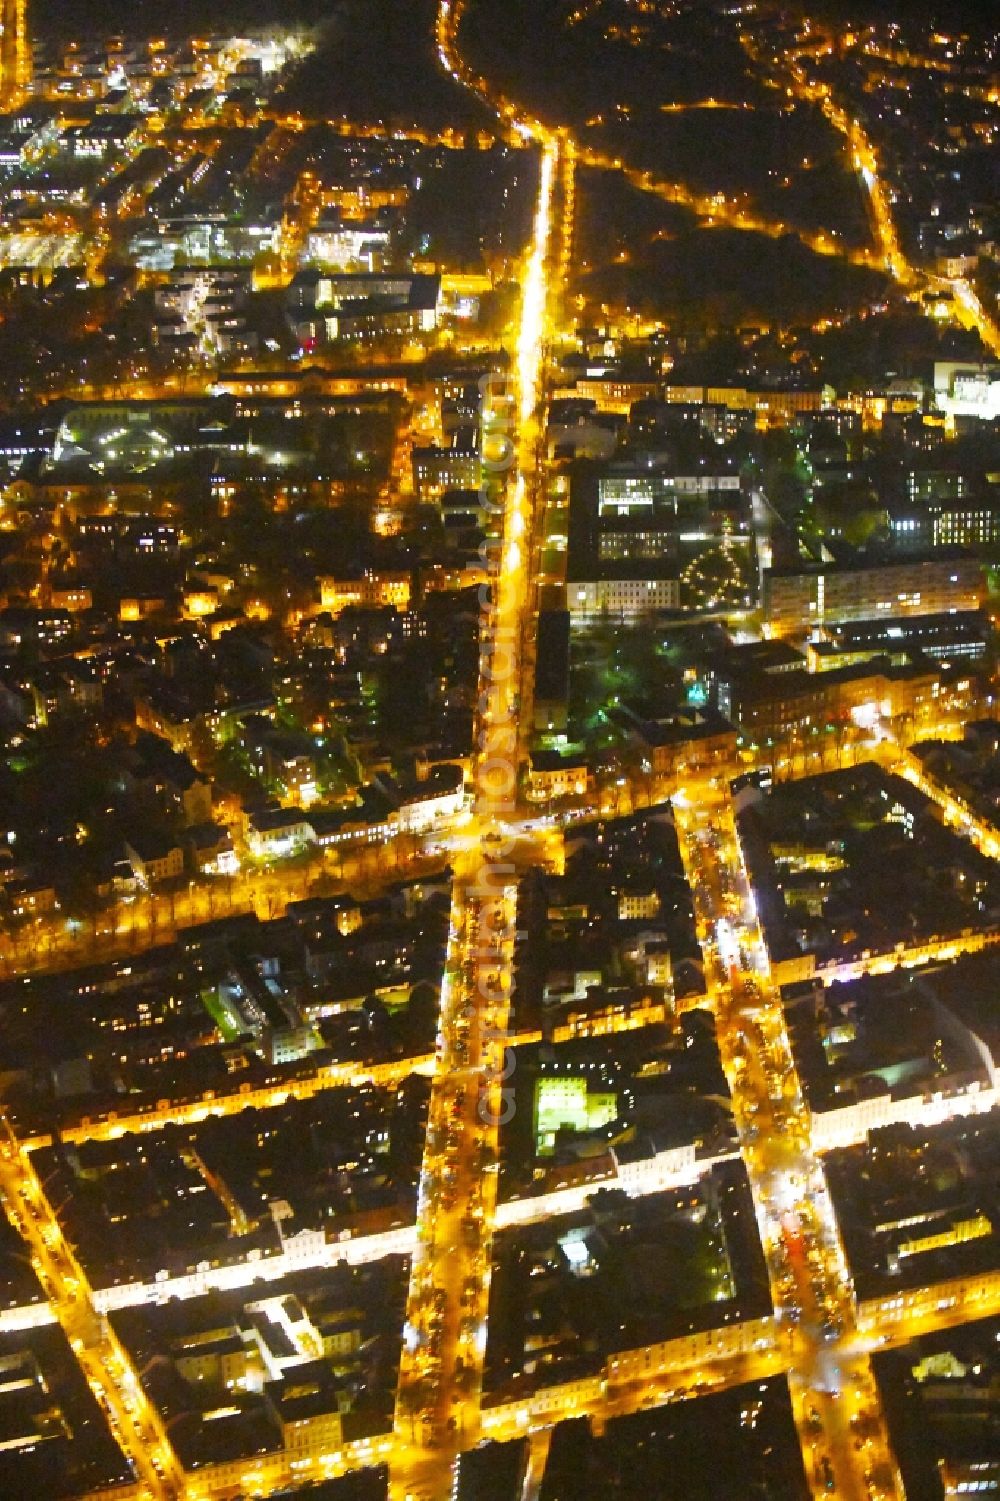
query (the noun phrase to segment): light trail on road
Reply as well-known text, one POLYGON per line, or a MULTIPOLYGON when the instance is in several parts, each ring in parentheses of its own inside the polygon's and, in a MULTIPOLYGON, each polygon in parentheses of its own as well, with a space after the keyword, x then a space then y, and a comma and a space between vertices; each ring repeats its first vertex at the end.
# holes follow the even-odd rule
MULTIPOLYGON (((552 201, 559 156, 558 138, 549 136, 542 143, 540 178, 531 249, 525 278, 517 350, 517 366, 519 437, 522 460, 534 454, 532 419, 538 402, 542 375, 543 347, 546 333, 549 292, 546 263, 550 248, 552 201)), ((523 465, 517 477, 517 486, 524 486, 523 465)))

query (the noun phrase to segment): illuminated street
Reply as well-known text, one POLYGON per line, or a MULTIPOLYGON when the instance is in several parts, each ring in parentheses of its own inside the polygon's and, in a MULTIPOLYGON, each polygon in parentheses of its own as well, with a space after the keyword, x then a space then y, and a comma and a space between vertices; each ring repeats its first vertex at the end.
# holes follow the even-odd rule
MULTIPOLYGON (((438 1030, 439 1059, 434 1078, 418 1204, 417 1245, 411 1273, 396 1419, 397 1458, 392 1466, 392 1495, 398 1498, 444 1495, 455 1453, 477 1438, 496 1200, 496 1175, 514 939, 516 888, 493 853, 519 772, 521 738, 514 727, 524 695, 522 656, 524 634, 533 604, 531 585, 537 410, 544 376, 544 350, 553 293, 549 280, 554 189, 561 168, 559 139, 543 136, 532 240, 524 268, 512 393, 515 463, 504 484, 500 555, 481 631, 481 677, 476 739, 481 751, 474 778, 478 840, 456 866, 450 943, 438 1030)), ((450 6, 442 0, 438 35, 441 61, 457 77, 450 6)))
POLYGON ((4 1134, 0 1149, 0 1182, 8 1209, 32 1249, 33 1264, 94 1394, 105 1412, 138 1480, 147 1488, 144 1493, 158 1500, 183 1494, 184 1482, 167 1439, 123 1351, 96 1310, 92 1292, 26 1155, 18 1148, 4 1120, 4 1134))
MULTIPOLYGON (((903 287, 914 287, 927 279, 907 259, 900 242, 889 193, 884 182, 877 152, 859 120, 851 117, 837 101, 829 85, 810 76, 808 64, 813 57, 811 49, 800 55, 790 54, 778 60, 787 76, 791 91, 801 100, 818 104, 832 127, 842 135, 866 195, 877 249, 874 260, 903 287)), ((946 284, 958 301, 961 321, 977 332, 985 347, 994 355, 1000 354, 1000 329, 984 308, 973 288, 959 277, 946 284)), ((758 50, 750 33, 744 33, 741 40, 754 61, 766 69, 768 61, 758 50)))
POLYGON ((711 934, 713 973, 721 992, 717 1006, 722 1050, 769 1267, 774 1304, 778 1321, 796 1329, 796 1356, 789 1378, 806 1471, 818 1489, 824 1488, 826 1465, 831 1466, 837 1493, 851 1498, 870 1495, 867 1473, 876 1470, 880 1495, 901 1495, 883 1427, 878 1425, 882 1453, 862 1462, 853 1446, 843 1402, 833 1401, 847 1385, 859 1410, 877 1413, 875 1387, 866 1361, 859 1358, 844 1359, 840 1352, 852 1341, 856 1316, 851 1280, 820 1164, 811 1147, 809 1116, 802 1097, 779 999, 770 981, 765 950, 742 865, 732 815, 724 801, 689 803, 684 799, 678 809, 685 856, 702 919, 711 934))

